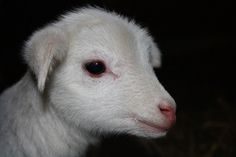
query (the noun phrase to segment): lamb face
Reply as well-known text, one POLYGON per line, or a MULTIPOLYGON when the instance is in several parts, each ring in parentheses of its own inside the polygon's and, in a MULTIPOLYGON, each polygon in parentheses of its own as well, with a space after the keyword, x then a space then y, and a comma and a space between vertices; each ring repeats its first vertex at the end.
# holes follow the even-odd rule
MULTIPOLYGON (((152 39, 144 29, 142 29, 133 22, 125 19, 113 13, 109 13, 96 9, 84 9, 84 10, 67 15, 59 22, 50 27, 47 31, 46 35, 42 35, 44 30, 37 32, 27 46, 31 49, 26 51, 31 53, 30 50, 41 49, 42 43, 37 49, 33 46, 40 42, 42 37, 47 47, 46 51, 51 53, 50 57, 42 58, 42 63, 29 63, 29 65, 33 70, 38 78, 39 89, 43 89, 44 83, 47 77, 49 81, 48 88, 49 100, 58 113, 71 123, 91 133, 127 133, 140 136, 149 137, 159 137, 165 135, 168 130, 175 120, 175 102, 159 82, 153 70, 153 66, 160 66, 160 53, 152 39), (50 65, 52 61, 47 61, 48 59, 53 60, 60 60, 56 67, 50 65), (59 28, 54 35, 49 34, 59 28), (50 71, 53 71, 51 75, 47 76, 50 71), (57 52, 58 47, 62 47, 57 52), (42 65, 48 69, 42 68, 42 65)), ((32 60, 32 56, 26 53, 26 60, 32 60)))

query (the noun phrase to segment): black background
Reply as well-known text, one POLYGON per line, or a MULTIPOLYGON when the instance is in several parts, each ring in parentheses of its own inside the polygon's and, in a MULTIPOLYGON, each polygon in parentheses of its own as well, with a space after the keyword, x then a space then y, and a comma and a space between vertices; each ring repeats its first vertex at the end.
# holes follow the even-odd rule
POLYGON ((26 70, 26 66, 21 56, 21 51, 24 43, 32 33, 35 30, 54 20, 61 14, 74 8, 89 5, 95 5, 112 10, 134 19, 143 26, 148 27, 159 46, 163 54, 163 65, 161 69, 156 69, 156 73, 159 79, 176 101, 178 106, 176 126, 170 132, 167 137, 162 139, 152 140, 141 139, 129 136, 120 136, 105 138, 100 146, 91 147, 87 156, 156 156, 170 157, 177 156, 196 157, 200 156, 209 157, 230 157, 236 156, 236 149, 235 135, 236 130, 235 121, 236 103, 235 50, 233 50, 233 42, 235 42, 235 34, 233 34, 233 20, 235 20, 233 13, 234 7, 232 1, 219 1, 201 0, 197 1, 187 0, 133 1, 107 0, 96 0, 92 1, 80 0, 41 1, 25 0, 18 1, 4 0, 0 0, 0 38, 1 42, 0 51, 0 93, 21 78, 26 70))

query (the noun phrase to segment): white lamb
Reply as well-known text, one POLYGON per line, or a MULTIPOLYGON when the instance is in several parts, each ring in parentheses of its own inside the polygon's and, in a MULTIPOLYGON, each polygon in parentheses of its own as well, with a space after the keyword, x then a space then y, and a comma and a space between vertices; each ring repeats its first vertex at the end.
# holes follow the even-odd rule
POLYGON ((160 57, 160 53, 153 40, 146 31, 131 21, 117 14, 94 8, 83 8, 65 15, 59 21, 50 24, 40 30, 35 32, 26 44, 24 51, 24 58, 28 66, 28 71, 22 79, 3 93, 0 98, 0 157, 74 157, 83 155, 87 146, 91 143, 98 141, 99 135, 109 133, 126 133, 149 138, 156 138, 165 135, 167 131, 175 121, 175 112, 176 106, 174 101, 157 79, 154 73, 152 66, 157 67, 161 65, 160 57))

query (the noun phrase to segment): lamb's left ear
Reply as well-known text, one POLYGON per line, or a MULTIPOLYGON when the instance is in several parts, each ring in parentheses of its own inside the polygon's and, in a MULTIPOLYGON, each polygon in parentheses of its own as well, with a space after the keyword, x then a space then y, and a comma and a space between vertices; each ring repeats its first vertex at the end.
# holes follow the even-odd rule
POLYGON ((68 50, 68 38, 64 31, 54 26, 48 26, 34 33, 30 40, 26 43, 24 51, 24 58, 26 62, 31 70, 35 75, 37 80, 38 89, 42 92, 43 92, 45 85, 45 83, 49 74, 53 69, 55 64, 60 61, 65 57, 68 50))
POLYGON ((150 57, 149 55, 151 64, 154 68, 157 68, 161 66, 161 53, 158 47, 157 48, 157 44, 152 40, 154 39, 151 39, 150 46, 150 57))

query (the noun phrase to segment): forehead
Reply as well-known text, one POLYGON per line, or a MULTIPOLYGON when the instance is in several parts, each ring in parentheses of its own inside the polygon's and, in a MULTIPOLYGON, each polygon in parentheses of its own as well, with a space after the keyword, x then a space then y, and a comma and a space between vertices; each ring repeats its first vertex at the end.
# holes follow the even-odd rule
POLYGON ((147 55, 146 52, 149 46, 148 40, 148 36, 147 36, 145 31, 130 23, 124 23, 117 20, 97 20, 93 25, 85 26, 79 30, 75 32, 71 45, 78 50, 78 52, 90 53, 91 51, 95 51, 105 53, 105 55, 115 56, 117 58, 125 58, 131 61, 136 58, 144 57, 147 55))

